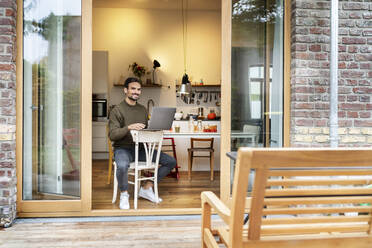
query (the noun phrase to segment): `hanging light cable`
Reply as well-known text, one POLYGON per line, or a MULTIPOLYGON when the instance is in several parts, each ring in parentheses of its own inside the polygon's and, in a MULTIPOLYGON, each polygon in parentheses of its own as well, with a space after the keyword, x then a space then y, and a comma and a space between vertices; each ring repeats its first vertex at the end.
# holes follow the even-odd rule
POLYGON ((182 9, 181 7, 182 15, 182 19, 183 39, 183 56, 184 70, 184 74, 182 78, 182 82, 179 94, 190 94, 191 92, 191 86, 187 73, 187 14, 188 0, 182 0, 182 9))

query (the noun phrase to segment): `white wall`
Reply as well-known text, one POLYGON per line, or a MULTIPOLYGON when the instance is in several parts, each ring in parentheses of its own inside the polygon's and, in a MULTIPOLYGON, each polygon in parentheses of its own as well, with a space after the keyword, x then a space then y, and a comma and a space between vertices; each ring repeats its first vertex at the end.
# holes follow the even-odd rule
MULTIPOLYGON (((164 86, 171 86, 159 89, 149 88, 144 88, 140 103, 145 104, 149 98, 153 98, 157 106, 176 106, 175 83, 176 79, 180 84, 183 73, 183 54, 182 19, 180 10, 127 9, 121 8, 93 8, 93 50, 107 50, 109 54, 109 91, 111 104, 116 104, 123 99, 122 87, 112 87, 113 83, 118 81, 121 75, 125 77, 132 75, 128 70, 129 64, 136 62, 152 70, 152 60, 157 59, 161 64, 158 73, 158 78, 164 86)), ((201 78, 206 83, 217 84, 221 79, 221 17, 219 11, 193 11, 188 11, 187 54, 187 73, 192 81, 199 82, 201 78)))

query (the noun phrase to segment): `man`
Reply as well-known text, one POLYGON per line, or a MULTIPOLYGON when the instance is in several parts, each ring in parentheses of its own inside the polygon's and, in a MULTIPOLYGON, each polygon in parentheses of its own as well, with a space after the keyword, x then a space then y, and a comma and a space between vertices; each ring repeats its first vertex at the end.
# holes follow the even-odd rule
MULTIPOLYGON (((114 156, 117 166, 117 178, 120 191, 120 209, 129 209, 128 178, 128 170, 130 162, 133 162, 135 158, 135 146, 130 131, 133 130, 142 130, 147 126, 148 120, 148 114, 146 108, 137 102, 141 94, 141 81, 136 78, 128 78, 124 84, 125 99, 118 105, 114 107, 110 113, 109 120, 109 138, 113 141, 114 151, 114 156)), ((169 173, 176 165, 176 160, 172 157, 164 153, 161 153, 159 161, 160 166, 158 170, 158 182, 169 173)), ((138 196, 156 203, 161 202, 161 198, 156 202, 152 182, 148 181, 140 188, 138 196)), ((139 158, 140 162, 145 160, 145 153, 144 148, 140 145, 139 158)), ((154 155, 154 159, 155 161, 156 153, 154 155)))

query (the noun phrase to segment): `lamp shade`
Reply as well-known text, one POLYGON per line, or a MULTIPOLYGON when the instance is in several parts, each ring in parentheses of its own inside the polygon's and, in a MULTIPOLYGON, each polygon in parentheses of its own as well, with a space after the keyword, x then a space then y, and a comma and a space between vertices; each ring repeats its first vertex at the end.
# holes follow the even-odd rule
POLYGON ((156 60, 154 60, 153 63, 153 68, 155 69, 161 66, 160 63, 156 60))

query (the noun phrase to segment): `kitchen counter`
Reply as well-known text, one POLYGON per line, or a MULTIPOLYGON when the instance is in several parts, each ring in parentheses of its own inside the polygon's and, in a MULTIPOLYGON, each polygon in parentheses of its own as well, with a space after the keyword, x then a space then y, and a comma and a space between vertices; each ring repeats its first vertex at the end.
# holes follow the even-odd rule
POLYGON ((175 132, 165 131, 164 133, 164 137, 171 137, 175 138, 179 137, 188 138, 220 138, 220 133, 218 132, 178 132, 180 133, 175 132))

